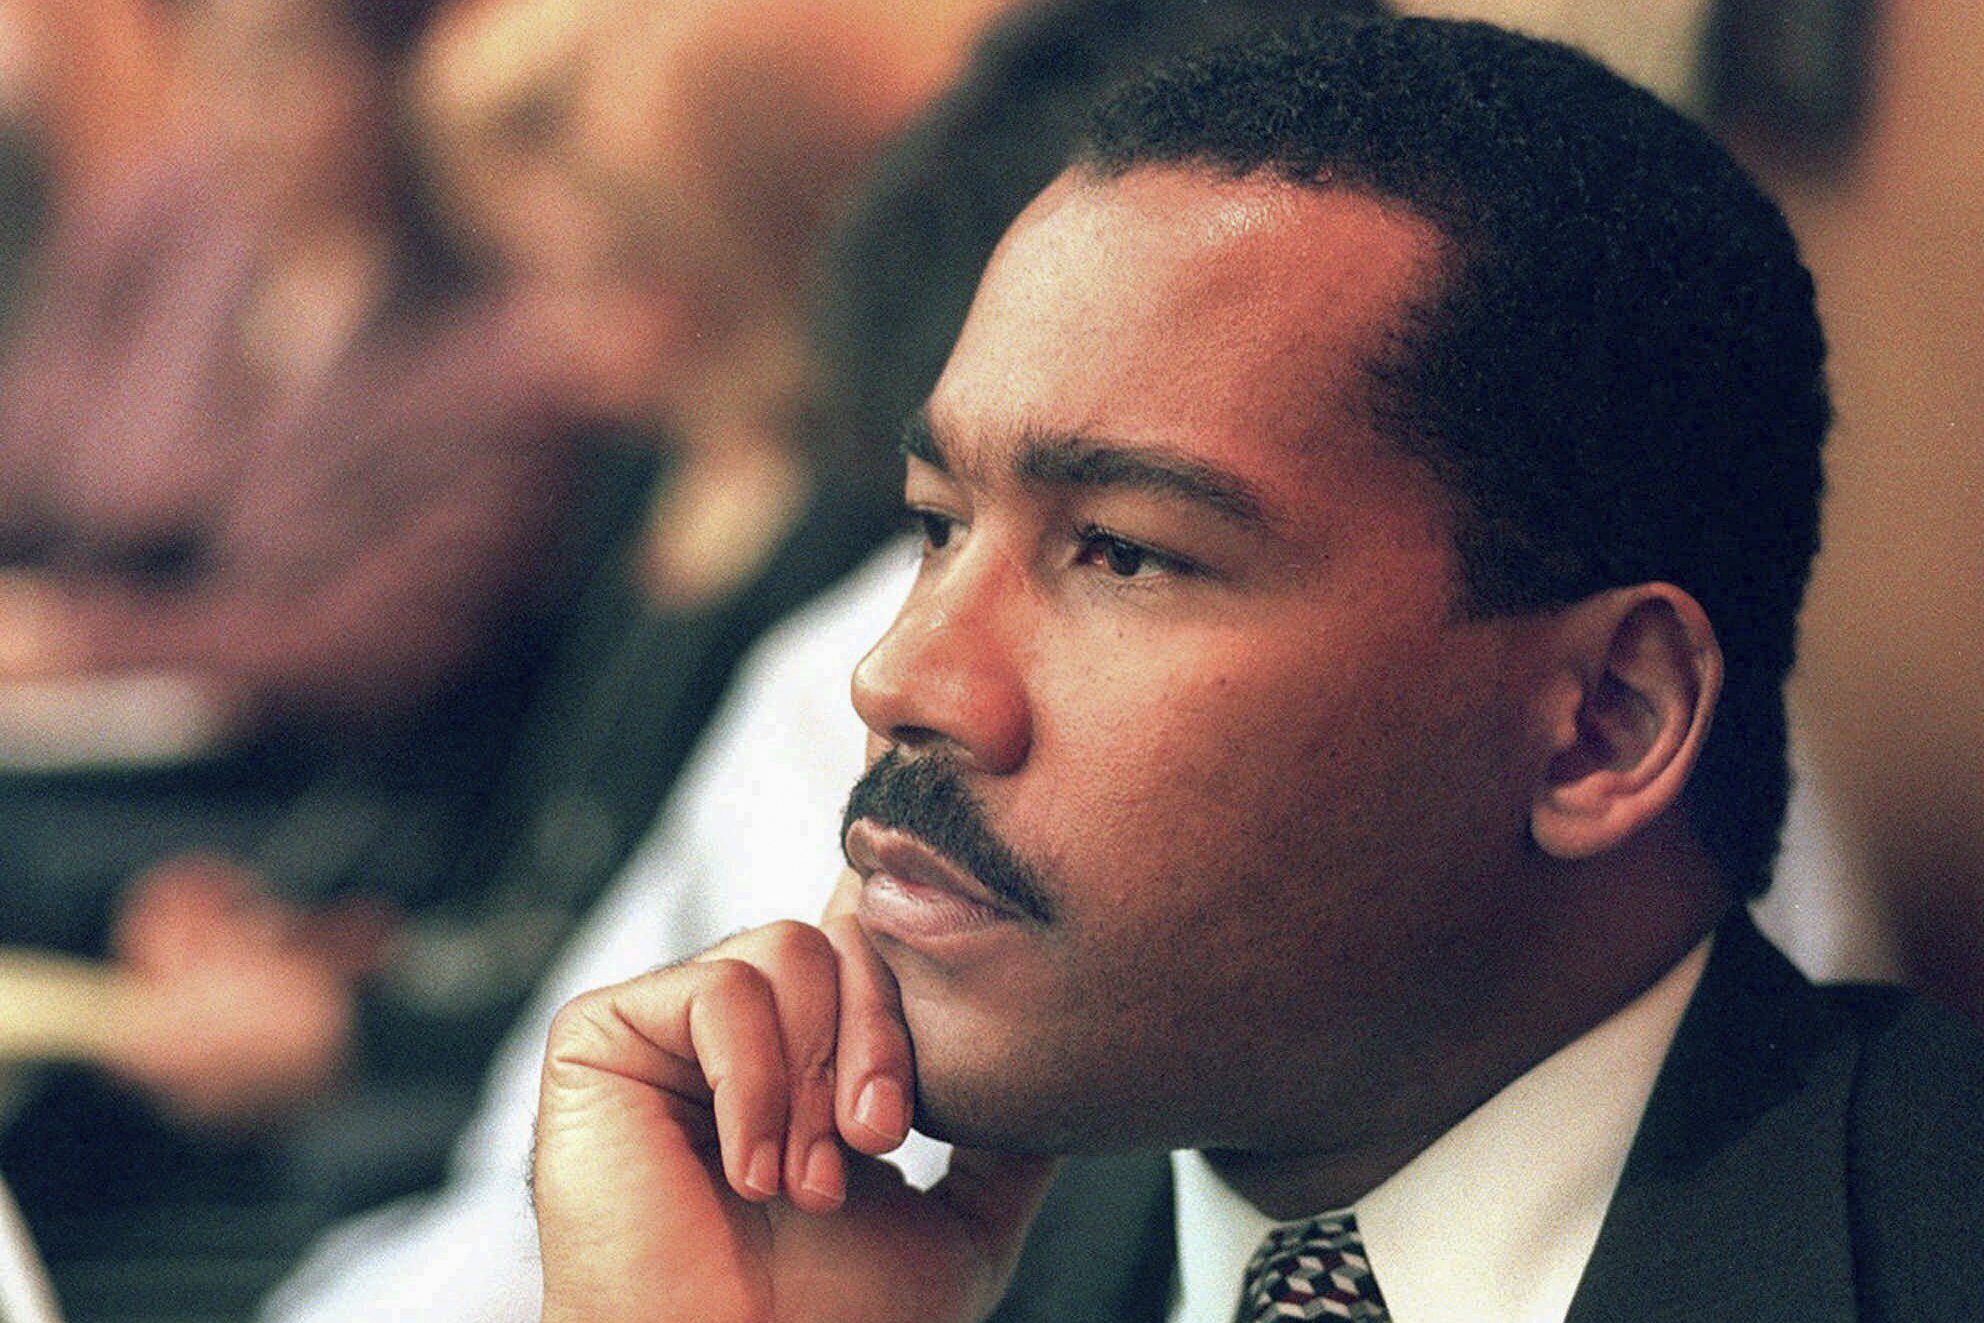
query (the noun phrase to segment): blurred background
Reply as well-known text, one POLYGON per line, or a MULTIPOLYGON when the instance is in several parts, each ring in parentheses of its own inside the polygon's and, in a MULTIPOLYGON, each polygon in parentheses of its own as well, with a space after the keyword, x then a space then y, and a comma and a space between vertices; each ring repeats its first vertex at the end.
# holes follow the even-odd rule
MULTIPOLYGON (((887 540, 898 481, 892 427, 929 369, 879 363, 916 274, 840 261, 834 234, 860 208, 869 172, 998 27, 1080 0, 0 0, 0 1162, 73 1319, 241 1318, 315 1234, 334 1219, 438 1182, 491 1055, 562 942, 635 851, 752 639, 887 540), (179 1258, 179 1304, 158 1298, 162 1258, 179 1258)), ((1403 0, 1405 10, 1486 18, 1579 44, 1712 126, 1783 201, 1818 281, 1837 406, 1825 530, 1792 697, 1799 793, 1766 925, 1811 973, 1910 981, 1984 1021, 1984 528, 1972 510, 1984 493, 1984 301, 1984 10, 1945 0, 1403 0)), ((1158 22, 1167 5, 1086 0, 1092 24, 1158 22)))

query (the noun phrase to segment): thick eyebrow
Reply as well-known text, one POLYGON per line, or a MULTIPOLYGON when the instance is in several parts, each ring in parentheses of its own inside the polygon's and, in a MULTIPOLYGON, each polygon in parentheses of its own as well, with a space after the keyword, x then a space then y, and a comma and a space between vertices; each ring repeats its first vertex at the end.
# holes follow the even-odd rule
POLYGON ((949 473, 949 466, 937 441, 930 423, 927 408, 920 407, 905 419, 899 441, 900 450, 906 456, 930 465, 942 472, 949 473))
POLYGON ((1156 494, 1199 506, 1230 522, 1267 534, 1275 530, 1256 488, 1233 473, 1161 446, 1122 443, 1100 437, 1031 437, 1022 444, 1013 466, 1021 480, 1039 484, 1092 489, 1119 489, 1156 494))
MULTIPOLYGON (((1199 506, 1226 520, 1262 533, 1273 533, 1276 528, 1256 487, 1236 475, 1162 446, 1135 444, 1096 437, 1031 434, 1023 437, 1012 464, 1016 476, 1024 483, 1091 489, 1120 489, 1158 494, 1199 506)), ((904 454, 948 474, 952 467, 924 409, 919 409, 905 421, 900 444, 904 454)))

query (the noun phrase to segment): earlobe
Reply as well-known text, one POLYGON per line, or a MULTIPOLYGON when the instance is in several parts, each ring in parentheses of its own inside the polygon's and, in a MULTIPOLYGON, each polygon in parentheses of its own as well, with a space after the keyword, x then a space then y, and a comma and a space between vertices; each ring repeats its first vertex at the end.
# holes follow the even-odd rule
POLYGON ((1531 811, 1532 836, 1545 853, 1566 860, 1589 858, 1616 847, 1669 809, 1677 801, 1699 755, 1721 687, 1722 655, 1705 613, 1690 595, 1673 585, 1655 583, 1602 592, 1567 609, 1562 631, 1572 681, 1554 694, 1556 709, 1546 720, 1550 748, 1531 811))

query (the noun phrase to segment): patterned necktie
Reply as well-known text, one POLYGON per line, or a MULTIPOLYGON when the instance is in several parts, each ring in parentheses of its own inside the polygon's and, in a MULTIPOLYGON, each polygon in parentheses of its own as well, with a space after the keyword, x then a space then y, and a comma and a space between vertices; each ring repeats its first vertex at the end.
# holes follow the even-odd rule
POLYGON ((1389 1323, 1389 1314, 1370 1268, 1353 1214, 1341 1213, 1272 1229, 1249 1263, 1235 1323, 1278 1323, 1283 1320, 1345 1319, 1374 1323, 1389 1323))

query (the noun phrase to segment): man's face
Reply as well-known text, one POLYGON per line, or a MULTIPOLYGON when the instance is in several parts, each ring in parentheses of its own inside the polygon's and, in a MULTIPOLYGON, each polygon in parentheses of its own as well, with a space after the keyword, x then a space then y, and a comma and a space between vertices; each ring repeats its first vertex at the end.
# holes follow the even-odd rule
POLYGON ((1064 175, 1008 233, 927 410, 928 444, 908 462, 907 501, 927 528, 925 565, 900 618, 856 674, 855 700, 887 765, 856 793, 848 852, 865 879, 859 916, 898 978, 917 1058, 920 1126, 968 1143, 1056 1150, 1161 1145, 1274 1149, 1367 1140, 1405 1094, 1479 1033, 1498 987, 1522 974, 1523 942, 1548 899, 1524 884, 1529 800, 1544 759, 1526 699, 1537 673, 1530 622, 1458 620, 1447 505, 1430 472, 1373 432, 1362 370, 1438 276, 1438 234, 1417 216, 1361 195, 1180 169, 1140 169, 1114 181, 1064 175))

